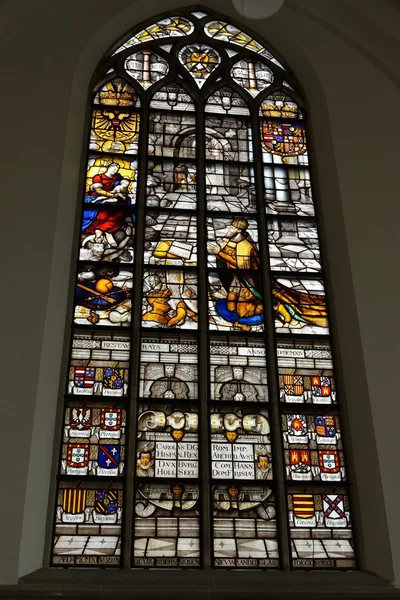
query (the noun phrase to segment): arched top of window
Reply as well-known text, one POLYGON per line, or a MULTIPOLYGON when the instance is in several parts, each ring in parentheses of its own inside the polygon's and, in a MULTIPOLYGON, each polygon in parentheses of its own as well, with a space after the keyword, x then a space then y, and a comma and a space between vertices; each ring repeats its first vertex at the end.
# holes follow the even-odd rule
POLYGON ((126 73, 139 84, 139 90, 151 90, 150 95, 163 84, 181 79, 189 88, 200 89, 205 96, 216 84, 222 86, 229 81, 238 95, 249 96, 259 101, 269 93, 286 90, 287 94, 294 93, 289 102, 302 103, 301 98, 294 90, 298 88, 296 80, 275 55, 266 45, 224 18, 216 18, 202 11, 179 10, 170 16, 151 21, 144 27, 138 27, 134 33, 127 34, 123 42, 116 46, 111 56, 105 63, 109 75, 120 76, 126 73))

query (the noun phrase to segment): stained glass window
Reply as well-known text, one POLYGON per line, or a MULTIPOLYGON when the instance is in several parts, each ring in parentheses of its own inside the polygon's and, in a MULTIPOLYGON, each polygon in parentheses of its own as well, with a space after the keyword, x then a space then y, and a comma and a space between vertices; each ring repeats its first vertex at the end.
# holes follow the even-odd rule
POLYGON ((200 10, 179 10, 173 15, 149 21, 129 32, 105 63, 94 92, 84 178, 68 364, 62 416, 51 565, 68 567, 277 569, 290 562, 292 568, 354 568, 356 564, 352 532, 347 467, 342 436, 341 397, 337 391, 322 260, 308 151, 308 113, 299 85, 268 45, 234 24, 200 10))

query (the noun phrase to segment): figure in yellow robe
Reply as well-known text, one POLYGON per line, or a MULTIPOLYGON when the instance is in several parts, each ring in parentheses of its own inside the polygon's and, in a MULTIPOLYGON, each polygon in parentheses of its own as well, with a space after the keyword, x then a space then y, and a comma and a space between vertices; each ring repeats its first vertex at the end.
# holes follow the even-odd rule
POLYGON ((257 246, 247 231, 248 223, 245 218, 236 218, 232 222, 227 231, 225 236, 221 242, 208 242, 208 252, 215 255, 220 279, 228 298, 217 300, 216 305, 216 311, 223 319, 246 331, 250 331, 252 327, 263 323, 264 318, 261 292, 260 287, 260 280, 256 273, 260 266, 260 260, 257 246), (244 271, 232 273, 232 269, 244 271), (247 274, 245 270, 253 271, 247 274))
MULTIPOLYGON (((218 271, 221 282, 227 293, 227 299, 218 300, 216 304, 217 313, 229 322, 242 329, 248 331, 254 326, 262 324, 264 320, 261 291, 261 281, 255 272, 260 268, 260 259, 258 249, 255 243, 247 232, 248 224, 247 220, 243 218, 235 218, 221 243, 209 242, 208 247, 208 253, 216 255, 218 271), (253 270, 248 275, 244 272, 230 274, 226 269, 234 269, 253 270)), ((297 291, 273 280, 272 285, 273 308, 284 327, 295 327, 300 328, 310 325, 321 327, 328 327, 327 309, 324 296, 297 291)))

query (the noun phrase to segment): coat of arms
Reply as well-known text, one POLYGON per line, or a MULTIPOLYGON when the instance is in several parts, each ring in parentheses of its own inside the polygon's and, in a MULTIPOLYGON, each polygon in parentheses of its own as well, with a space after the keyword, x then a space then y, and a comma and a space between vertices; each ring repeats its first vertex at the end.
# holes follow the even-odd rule
MULTIPOLYGON (((98 462, 99 468, 106 471, 116 469, 118 468, 120 461, 120 444, 99 444, 98 457, 98 462)), ((107 472, 103 472, 100 474, 108 474, 107 472)))
POLYGON ((97 490, 95 498, 95 511, 100 514, 115 514, 117 510, 118 506, 118 496, 117 491, 111 490, 97 490))
POLYGON ((284 375, 283 377, 285 398, 287 402, 293 402, 298 401, 297 399, 303 400, 304 387, 303 376, 299 375, 284 375))
POLYGON ((333 519, 337 519, 342 518, 345 516, 343 495, 328 495, 324 494, 322 497, 323 501, 323 512, 325 517, 333 519))
POLYGON ((336 433, 335 417, 332 415, 328 416, 315 416, 314 420, 315 422, 315 427, 317 435, 321 437, 326 437, 331 438, 335 437, 336 433))
POLYGON ((101 411, 101 425, 102 429, 110 431, 120 430, 121 426, 121 409, 103 408, 101 411))
POLYGON ((314 499, 312 494, 293 494, 293 511, 295 522, 297 526, 309 526, 309 519, 315 519, 315 514, 314 499))
POLYGON ((122 389, 123 387, 124 374, 124 370, 120 368, 113 368, 109 367, 103 369, 103 379, 104 387, 108 389, 122 389))
POLYGON ((64 489, 63 496, 63 512, 74 515, 79 514, 84 512, 86 505, 86 489, 64 489))
POLYGON ((331 382, 330 377, 324 376, 313 376, 311 379, 312 392, 312 396, 316 398, 330 398, 331 394, 331 382))
POLYGON ((70 425, 71 429, 77 430, 80 432, 85 431, 90 429, 92 422, 92 415, 91 408, 85 407, 72 407, 70 410, 70 425))
POLYGON ((68 445, 67 458, 67 466, 72 467, 79 468, 88 466, 89 456, 89 444, 81 444, 71 443, 68 445))
POLYGON ((95 369, 91 367, 75 367, 74 374, 74 383, 76 387, 81 388, 93 388, 95 381, 95 369))

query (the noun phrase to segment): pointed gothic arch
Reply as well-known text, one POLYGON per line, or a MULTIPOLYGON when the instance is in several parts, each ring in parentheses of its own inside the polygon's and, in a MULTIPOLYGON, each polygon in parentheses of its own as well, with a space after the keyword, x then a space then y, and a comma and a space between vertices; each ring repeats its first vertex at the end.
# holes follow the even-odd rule
POLYGON ((152 567, 279 568, 288 556, 295 568, 355 568, 355 563, 340 425, 340 399, 336 397, 327 309, 306 139, 307 111, 298 81, 267 46, 222 17, 196 10, 180 10, 134 29, 103 64, 103 77, 95 89, 82 214, 81 241, 77 271, 69 369, 55 523, 53 566, 123 566, 152 567), (155 383, 172 380, 178 370, 186 392, 179 398, 168 384, 170 394, 154 397, 155 383), (226 400, 215 391, 237 380, 241 392, 226 400), (123 520, 123 507, 133 502, 133 521, 123 520), (134 527, 132 548, 125 541, 127 528, 134 527), (151 397, 141 393, 151 387, 151 397))

